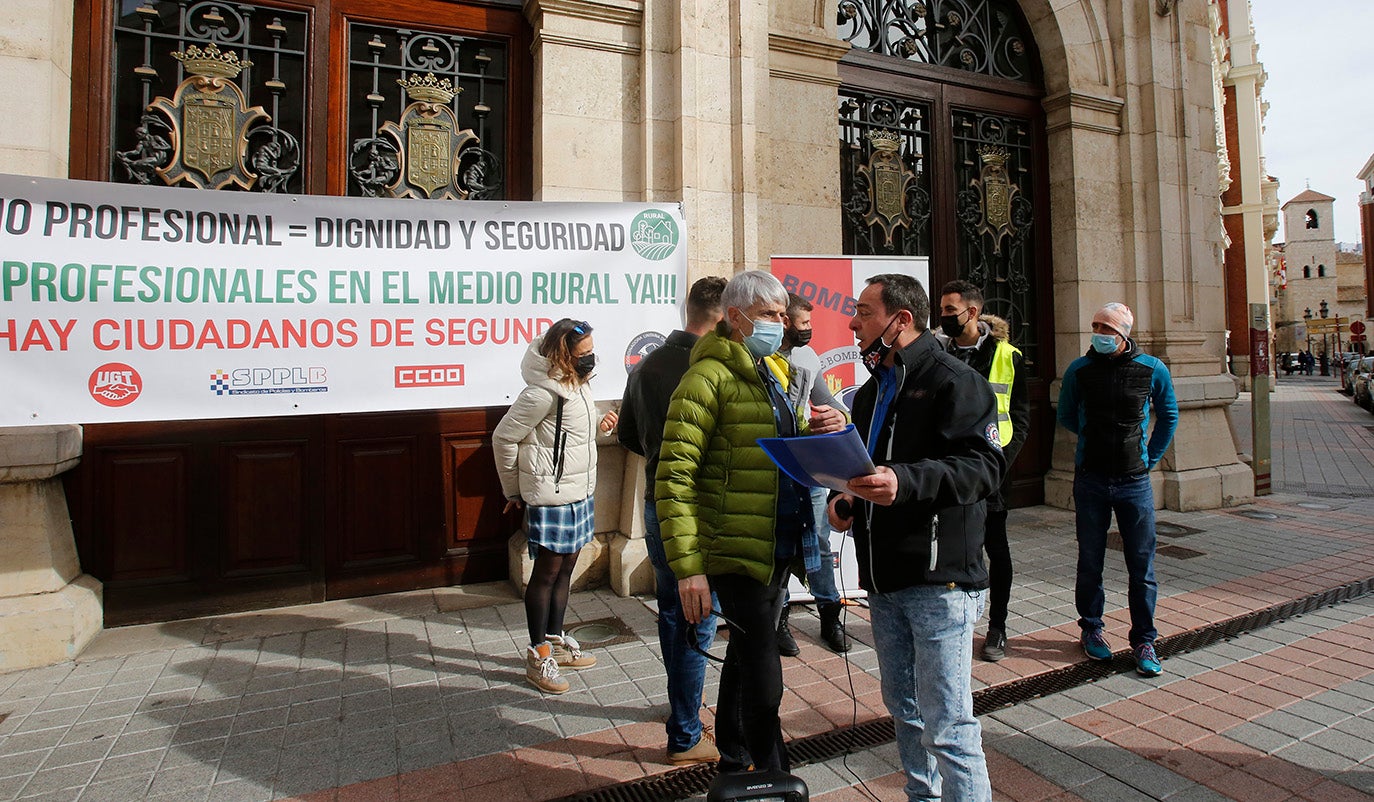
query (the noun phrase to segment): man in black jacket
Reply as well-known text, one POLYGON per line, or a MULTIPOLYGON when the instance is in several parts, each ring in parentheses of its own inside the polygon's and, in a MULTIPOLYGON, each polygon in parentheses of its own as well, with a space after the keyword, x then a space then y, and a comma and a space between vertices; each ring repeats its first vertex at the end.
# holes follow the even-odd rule
POLYGON ((655 503, 655 478, 666 417, 671 397, 688 368, 691 350, 701 336, 713 329, 722 317, 721 294, 727 279, 709 276, 693 283, 686 304, 686 330, 672 331, 663 345, 645 357, 629 376, 618 425, 619 441, 629 450, 647 458, 644 512, 646 545, 655 574, 660 644, 667 674, 670 713, 666 726, 668 739, 667 756, 669 764, 682 765, 717 761, 720 753, 711 741, 703 736, 699 714, 704 686, 706 658, 688 647, 685 638, 694 636, 703 649, 710 647, 716 628, 715 617, 707 615, 696 627, 685 621, 678 596, 678 580, 668 564, 661 538, 655 503))
POLYGON ((1008 467, 1000 489, 988 497, 984 545, 989 570, 988 633, 982 649, 982 659, 994 662, 1004 659, 1007 647, 1006 626, 1013 571, 1007 528, 1008 514, 1005 497, 1010 485, 1012 467, 1028 436, 1030 416, 1023 354, 1010 343, 1008 323, 1000 318, 984 314, 984 296, 979 288, 967 281, 955 280, 942 287, 940 302, 941 333, 947 337, 946 351, 967 364, 988 380, 997 398, 999 436, 1008 467))
POLYGON ((966 802, 987 802, 991 794, 978 719, 974 718, 971 694, 971 655, 974 624, 981 615, 988 578, 981 556, 987 497, 999 486, 1005 467, 996 418, 996 401, 986 379, 944 351, 928 328, 930 302, 920 282, 903 274, 884 274, 868 279, 850 323, 861 348, 861 357, 873 376, 856 394, 852 418, 878 468, 876 473, 849 481, 850 494, 838 494, 830 503, 831 524, 838 530, 854 529, 861 587, 867 589, 885 704, 893 717, 909 800, 956 799, 966 802))

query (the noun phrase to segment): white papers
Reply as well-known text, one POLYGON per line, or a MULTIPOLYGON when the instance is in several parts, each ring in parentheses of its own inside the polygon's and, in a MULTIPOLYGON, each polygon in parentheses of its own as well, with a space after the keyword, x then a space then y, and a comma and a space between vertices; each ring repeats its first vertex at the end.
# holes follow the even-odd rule
POLYGON ((847 493, 847 482, 857 476, 873 474, 876 470, 867 450, 852 423, 840 431, 828 434, 785 438, 759 438, 757 442, 780 469, 798 483, 811 487, 824 487, 847 493))

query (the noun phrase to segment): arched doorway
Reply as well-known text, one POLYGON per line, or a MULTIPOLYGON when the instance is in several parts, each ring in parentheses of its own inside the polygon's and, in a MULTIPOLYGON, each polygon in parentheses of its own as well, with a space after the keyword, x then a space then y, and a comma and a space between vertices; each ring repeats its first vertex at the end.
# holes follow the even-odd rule
POLYGON ((1009 321, 1012 342, 1024 352, 1029 372, 1033 427, 1015 468, 1011 502, 1019 506, 1043 501, 1042 477, 1048 468, 1053 428, 1048 386, 1055 376, 1052 315, 1046 133, 1040 60, 1026 20, 1014 0, 931 0, 909 3, 886 0, 842 0, 838 8, 838 34, 854 47, 840 62, 839 118, 844 250, 847 254, 929 257, 933 305, 944 282, 963 278, 983 288, 987 311, 1009 321), (890 172, 887 181, 877 181, 879 162, 890 172))

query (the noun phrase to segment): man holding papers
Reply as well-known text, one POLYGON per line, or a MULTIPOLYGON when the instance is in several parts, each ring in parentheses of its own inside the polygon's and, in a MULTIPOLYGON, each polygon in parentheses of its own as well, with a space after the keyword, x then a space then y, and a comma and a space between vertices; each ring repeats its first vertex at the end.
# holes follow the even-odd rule
POLYGON ((790 402, 773 368, 764 360, 781 346, 787 295, 778 279, 760 270, 736 274, 721 293, 726 319, 693 347, 690 366, 672 396, 661 445, 655 491, 657 512, 667 560, 678 580, 679 597, 685 619, 694 624, 710 614, 713 589, 730 630, 715 716, 721 771, 788 770, 778 713, 782 695, 782 672, 776 637, 787 573, 793 565, 817 568, 812 506, 806 489, 779 472, 757 441, 760 437, 788 436, 842 429, 844 419, 808 421, 790 402))
POLYGON ((830 502, 831 523, 837 530, 854 529, 861 587, 867 589, 885 704, 893 717, 909 800, 954 799, 963 802, 987 802, 991 794, 979 723, 973 714, 970 682, 974 625, 981 615, 989 576, 981 558, 986 497, 996 491, 1006 466, 998 431, 996 398, 984 377, 944 351, 928 327, 931 302, 919 281, 903 274, 884 274, 868 279, 850 323, 872 378, 857 391, 852 419, 876 464, 876 473, 849 480, 847 493, 837 494, 830 502))

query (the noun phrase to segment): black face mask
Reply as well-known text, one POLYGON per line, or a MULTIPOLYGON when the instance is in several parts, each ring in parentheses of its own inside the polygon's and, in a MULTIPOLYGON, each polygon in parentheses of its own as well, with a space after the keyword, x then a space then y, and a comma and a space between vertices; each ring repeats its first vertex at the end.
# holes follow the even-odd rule
POLYGON ((594 354, 587 354, 578 358, 575 363, 575 371, 579 378, 587 378, 593 371, 596 364, 596 358, 594 354))
POLYGON ((793 347, 804 347, 811 341, 813 333, 812 329, 802 330, 790 329, 787 333, 787 338, 793 347))
POLYGON ((964 324, 959 322, 959 317, 967 312, 967 311, 954 315, 941 315, 940 322, 942 333, 951 338, 956 338, 962 335, 964 330, 964 324))
POLYGON ((895 314, 877 338, 871 343, 860 351, 860 358, 865 367, 872 373, 876 373, 887 357, 895 343, 884 342, 883 337, 897 318, 895 314))

